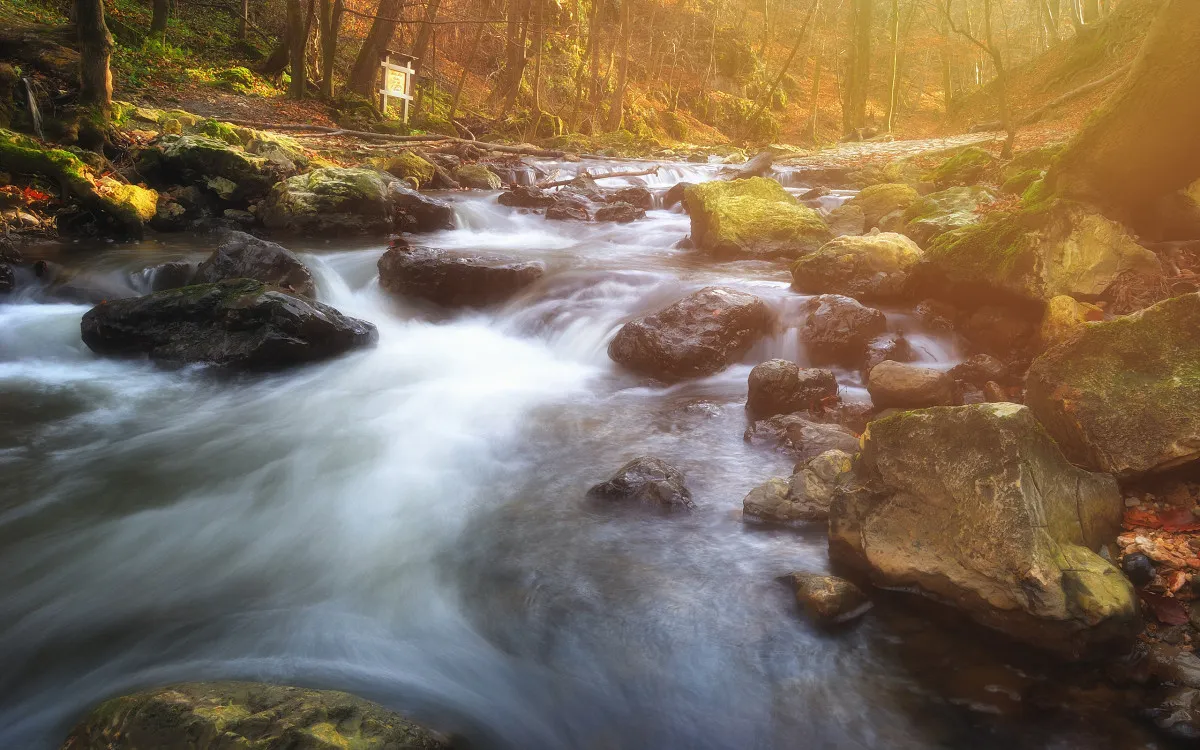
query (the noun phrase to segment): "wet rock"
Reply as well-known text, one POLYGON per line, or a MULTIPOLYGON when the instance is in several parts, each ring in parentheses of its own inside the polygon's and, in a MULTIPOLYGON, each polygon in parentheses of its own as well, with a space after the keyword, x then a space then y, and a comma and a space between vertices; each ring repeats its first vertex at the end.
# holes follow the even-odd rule
POLYGON ((554 204, 556 200, 555 196, 533 186, 513 186, 496 198, 501 205, 524 208, 546 208, 554 204))
POLYGON ((1003 381, 1007 375, 1007 366, 997 358, 986 354, 977 354, 969 357, 961 363, 955 366, 949 371, 951 376, 976 387, 981 388, 989 381, 1003 381))
POLYGON ((315 296, 316 289, 312 274, 299 258, 282 246, 242 232, 228 232, 217 250, 196 268, 191 283, 206 284, 239 278, 252 279, 310 298, 315 296))
POLYGON ((1127 646, 1140 627, 1138 604, 1132 587, 1119 570, 1094 551, 1116 537, 1124 507, 1115 481, 1110 475, 1089 473, 1070 464, 1028 408, 1012 404, 978 404, 908 411, 869 423, 850 476, 839 484, 830 511, 830 552, 833 559, 863 568, 876 585, 908 589, 956 607, 976 621, 1019 640, 1072 657, 1090 655, 1100 648, 1127 646))
POLYGON ((544 266, 538 262, 516 262, 499 258, 411 247, 403 243, 394 243, 378 262, 381 286, 389 292, 422 298, 447 307, 482 307, 505 302, 538 280, 544 273, 544 266))
POLYGON ((569 196, 560 195, 546 211, 546 219, 551 220, 587 222, 591 220, 591 216, 587 202, 582 199, 569 196))
POLYGON ((372 324, 343 315, 333 308, 285 292, 254 280, 240 279, 200 285, 98 304, 83 316, 81 331, 84 343, 97 354, 109 356, 145 356, 162 363, 204 363, 237 370, 273 369, 331 358, 351 350, 373 344, 377 334, 372 324))
POLYGON ((798 196, 798 200, 805 201, 814 201, 822 197, 829 195, 831 191, 828 187, 820 186, 811 188, 798 196))
POLYGON ((369 169, 324 168, 290 178, 275 185, 259 207, 258 215, 265 226, 274 230, 320 234, 388 233, 394 229, 394 207, 389 188, 397 179, 385 173, 369 169))
POLYGON ((829 361, 842 362, 862 360, 869 342, 886 329, 886 319, 883 313, 875 309, 866 307, 852 298, 840 295, 821 295, 807 300, 803 310, 805 317, 804 324, 800 331, 800 338, 816 361, 829 361))
POLYGON ((922 197, 905 209, 903 232, 923 248, 935 238, 950 231, 978 223, 980 208, 996 199, 986 188, 971 186, 967 187, 954 187, 922 197))
POLYGON ((865 213, 860 205, 842 204, 831 211, 827 219, 832 237, 855 236, 864 234, 867 230, 865 213))
POLYGON ((955 326, 954 322, 957 316, 957 312, 953 306, 943 301, 934 299, 925 299, 918 303, 914 311, 917 319, 930 328, 939 331, 953 331, 955 326))
POLYGON ((632 460, 626 464, 608 481, 593 486, 587 493, 590 498, 615 502, 635 502, 668 511, 691 510, 694 506, 690 490, 686 486, 683 474, 671 465, 657 458, 643 456, 632 460))
POLYGON ((644 209, 625 203, 612 203, 597 210, 595 214, 595 221, 603 222, 629 223, 646 217, 646 213, 644 209))
POLYGON ((780 359, 773 359, 755 366, 748 377, 748 389, 747 410, 758 419, 811 408, 813 404, 837 395, 838 387, 834 374, 828 370, 809 368, 799 368, 795 363, 780 359))
POLYGON ((1090 324, 1075 337, 1045 352, 1032 363, 1027 376, 1027 403, 1070 459, 1082 466, 1131 477, 1190 463, 1200 458, 1200 339, 1200 294, 1194 293, 1167 300, 1138 312, 1109 321, 1090 324))
POLYGON ((743 499, 743 511, 745 515, 773 523, 822 522, 828 518, 829 508, 837 482, 850 470, 851 454, 841 450, 833 449, 821 453, 803 464, 789 479, 774 478, 754 489, 743 499))
POLYGON ((785 415, 777 415, 767 419, 754 422, 744 433, 744 440, 753 445, 770 445, 799 459, 806 461, 834 448, 851 454, 858 451, 858 437, 841 425, 813 422, 807 414, 797 413, 785 415))
POLYGON ((737 361, 761 337, 770 330, 773 321, 770 310, 762 300, 747 293, 720 287, 707 287, 651 315, 631 321, 623 326, 608 347, 609 356, 616 362, 637 372, 668 380, 710 375, 737 361))
POLYGON ((961 327, 961 334, 978 348, 990 353, 1007 356, 1027 351, 1032 346, 1036 331, 1036 321, 1022 311, 998 306, 986 306, 978 309, 968 317, 961 327))
POLYGON ((843 624, 862 616, 871 608, 872 604, 861 590, 851 582, 834 576, 810 573, 796 572, 789 576, 798 603, 810 618, 820 625, 832 625, 843 624))
POLYGON ((15 273, 12 267, 8 263, 0 262, 0 294, 8 294, 14 289, 16 284, 15 277, 15 273))
POLYGON ((195 274, 198 264, 184 261, 172 261, 145 269, 143 273, 149 283, 150 291, 156 292, 180 288, 190 285, 195 274))
POLYGON ((1150 583, 1157 575, 1155 567, 1151 560, 1145 555, 1139 552, 1127 555, 1121 560, 1121 569, 1133 584, 1140 588, 1150 583))
POLYGON ((240 147, 212 137, 196 134, 186 135, 165 135, 160 137, 151 153, 143 154, 143 161, 139 169, 142 173, 159 175, 164 181, 210 189, 226 200, 244 201, 264 197, 275 182, 288 176, 291 172, 266 158, 250 154, 240 147))
POLYGON ((499 190, 504 186, 499 176, 483 165, 474 164, 460 166, 454 173, 454 179, 466 188, 482 190, 499 190))
POLYGON ((423 233, 453 228, 454 211, 452 207, 446 203, 405 187, 398 182, 393 182, 388 188, 388 197, 394 209, 394 228, 398 231, 416 233, 423 233))
POLYGON ((1158 691, 1156 699, 1144 712, 1159 730, 1172 737, 1187 741, 1194 741, 1200 738, 1200 690, 1187 687, 1170 687, 1158 691))
POLYGON ((867 186, 843 205, 860 207, 863 212, 865 229, 869 230, 880 225, 883 218, 897 211, 902 212, 921 198, 918 192, 909 185, 901 183, 886 183, 867 186))
POLYGON ((889 360, 878 364, 870 370, 867 387, 876 408, 883 409, 890 408, 909 409, 936 406, 948 406, 956 403, 958 396, 955 381, 947 372, 889 360))
POLYGON ((616 191, 605 197, 608 203, 622 203, 646 210, 653 209, 653 196, 648 188, 638 186, 631 186, 616 191))
POLYGON ((97 707, 73 729, 62 750, 85 750, 102 747, 111 750, 193 750, 197 748, 303 748, 307 750, 338 750, 351 747, 363 750, 435 750, 453 747, 448 740, 392 711, 347 693, 244 682, 183 683, 113 699, 97 707))
POLYGON ((1039 332, 1040 345, 1047 348, 1070 338, 1090 323, 1104 320, 1104 311, 1096 305, 1078 301, 1066 295, 1059 295, 1049 301, 1044 312, 1039 332))
POLYGON ((792 288, 802 293, 813 294, 843 294, 860 300, 895 299, 904 294, 910 269, 919 262, 922 253, 916 244, 903 235, 891 233, 878 233, 864 236, 835 238, 817 250, 799 259, 792 267, 792 288))
POLYGON ((916 359, 916 355, 909 341, 901 331, 893 335, 886 334, 875 338, 867 346, 866 360, 863 370, 868 373, 878 364, 885 361, 904 362, 910 362, 916 359))
POLYGON ((412 151, 404 150, 397 154, 377 162, 379 168, 404 181, 412 181, 418 187, 426 187, 435 179, 435 168, 434 164, 412 151))
POLYGON ((664 209, 671 209, 674 205, 683 201, 687 189, 693 186, 695 183, 685 182, 680 182, 668 189, 664 195, 664 209))
POLYGON ((816 211, 801 205, 776 182, 765 178, 755 177, 741 180, 708 182, 687 187, 684 200, 691 219, 691 235, 698 248, 719 258, 746 257, 763 259, 780 258, 796 258, 819 247, 831 238, 828 227, 816 211))

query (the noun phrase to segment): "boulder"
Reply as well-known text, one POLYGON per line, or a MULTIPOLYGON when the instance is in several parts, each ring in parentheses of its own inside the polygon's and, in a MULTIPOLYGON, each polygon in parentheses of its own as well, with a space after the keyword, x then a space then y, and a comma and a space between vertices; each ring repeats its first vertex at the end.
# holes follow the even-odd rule
POLYGON ((617 190, 604 197, 608 203, 622 203, 631 205, 645 210, 649 210, 653 208, 653 196, 648 188, 638 186, 632 186, 617 190))
POLYGON ((822 522, 828 519, 830 505, 837 483, 850 469, 852 455, 844 450, 832 449, 823 452, 809 460, 796 470, 790 479, 774 478, 754 489, 743 499, 743 511, 745 515, 773 523, 822 522))
POLYGON ((555 196, 536 187, 514 185, 496 198, 501 205, 524 208, 546 208, 554 204, 556 200, 555 196))
POLYGON ((396 230, 404 232, 422 233, 454 228, 454 212, 452 207, 444 202, 427 196, 408 188, 397 182, 389 184, 388 195, 394 209, 394 226, 396 230))
POLYGON ((862 369, 864 373, 868 373, 877 365, 885 361, 900 362, 910 362, 916 359, 917 355, 907 337, 901 331, 894 334, 886 334, 878 336, 868 343, 866 353, 866 358, 862 369))
POLYGON ((886 183, 867 186, 843 205, 862 208, 866 230, 880 226, 881 219, 897 211, 902 212, 919 200, 920 195, 913 187, 902 183, 886 183))
POLYGON ((796 291, 809 294, 842 294, 862 300, 899 298, 904 294, 909 272, 920 260, 921 250, 913 241, 903 235, 892 233, 877 233, 863 236, 846 236, 835 238, 816 251, 800 258, 792 266, 792 286, 796 291))
POLYGON ((1200 294, 1192 293, 1161 302, 1138 312, 1109 321, 1088 324, 1080 333, 1036 358, 1028 371, 1026 401, 1072 462, 1127 478, 1190 463, 1200 458, 1200 335, 1200 294))
POLYGON ((390 187, 399 180, 388 174, 371 169, 328 167, 292 177, 275 185, 259 207, 258 214, 264 225, 271 229, 296 233, 327 234, 388 233, 394 229, 394 207, 390 187))
POLYGON ((691 237, 698 248, 716 257, 787 258, 795 258, 818 248, 831 237, 828 227, 816 211, 801 205, 776 182, 767 178, 756 177, 742 180, 707 182, 687 187, 684 201, 691 220, 691 237))
POLYGON ((842 425, 813 422, 804 412, 785 415, 777 415, 767 419, 754 422, 744 433, 744 440, 752 445, 769 445, 800 460, 807 460, 834 449, 850 453, 858 451, 858 438, 842 425))
MULTIPOLYGON (((666 210, 672 208, 675 204, 683 202, 687 190, 695 185, 694 183, 686 182, 678 182, 664 193, 663 206, 666 210)), ((686 202, 684 206, 686 211, 686 202)))
POLYGON ((1101 646, 1127 647, 1140 628, 1138 603, 1132 587, 1119 570, 1094 551, 1113 540, 1121 524, 1123 502, 1114 478, 1072 467, 1027 407, 1003 403, 934 408, 901 413, 869 423, 850 475, 839 482, 830 511, 830 555, 836 561, 862 567, 875 585, 913 591, 958 609, 980 623, 1022 641, 1072 657, 1088 656, 1101 646))
POLYGON ((238 279, 153 293, 147 296, 108 301, 95 306, 82 317, 81 330, 84 343, 97 354, 109 356, 146 356, 158 362, 178 364, 202 363, 235 370, 271 369, 331 358, 353 349, 373 345, 377 335, 374 325, 343 315, 333 308, 282 291, 255 280, 238 279))
POLYGON ((425 187, 433 181, 435 176, 435 166, 430 162, 419 155, 407 149, 395 155, 376 162, 382 170, 402 180, 407 181, 411 180, 418 187, 425 187))
POLYGON ((947 158, 923 177, 924 182, 932 182, 939 190, 954 186, 969 186, 982 181, 994 168, 997 160, 992 154, 976 146, 970 146, 947 158))
POLYGON ((961 363, 951 368, 950 373, 951 377, 960 380, 978 388, 983 388, 987 382, 1004 380, 1008 373, 1006 365, 995 357, 985 354, 977 354, 969 357, 961 363))
POLYGON ((626 323, 609 344, 608 353, 614 361, 636 372, 668 380, 673 380, 714 374, 736 361, 760 338, 772 328, 773 317, 768 307, 761 299, 747 293, 720 287, 707 287, 651 315, 626 323))
POLYGON ((694 507, 690 490, 686 486, 683 474, 671 465, 657 458, 642 456, 629 461, 610 479, 591 488, 587 493, 590 498, 612 502, 638 503, 666 511, 686 511, 694 507))
POLYGON ((312 274, 299 258, 282 246, 242 232, 228 232, 215 252, 196 268, 190 283, 205 284, 241 278, 252 279, 307 297, 315 297, 316 289, 312 274))
POLYGON ((795 363, 780 359, 773 359, 755 366, 748 376, 748 389, 747 410, 758 419, 808 409, 821 400, 838 395, 838 387, 834 374, 829 370, 798 367, 795 363))
POLYGON ((171 261, 142 270, 141 274, 148 284, 150 291, 156 292, 180 288, 190 285, 195 274, 198 264, 185 261, 171 261))
POLYGON ((886 330, 886 317, 878 310, 864 306, 852 298, 840 295, 821 295, 807 300, 802 309, 805 319, 800 331, 800 339, 807 347, 814 361, 842 361, 860 359, 864 356, 869 342, 886 330))
POLYGON ((827 217, 827 221, 832 237, 855 236, 864 234, 867 230, 865 213, 860 205, 845 203, 833 209, 827 217))
POLYGON ((595 214, 595 221, 602 222, 629 223, 644 218, 647 212, 643 209, 626 203, 613 203, 598 209, 595 214))
POLYGON ((505 302, 542 277, 545 268, 540 262, 517 262, 498 258, 421 248, 413 248, 401 243, 394 243, 380 259, 378 265, 381 286, 389 292, 422 298, 446 307, 482 307, 505 302))
POLYGON ((797 602, 809 617, 818 624, 826 626, 843 624, 863 616, 873 605, 862 590, 849 581, 834 576, 812 573, 796 572, 789 575, 797 602))
POLYGON ((156 172, 168 182, 210 188, 226 200, 250 200, 264 196, 276 181, 288 176, 289 171, 266 158, 250 154, 240 147, 212 137, 196 134, 192 135, 162 135, 155 144, 156 153, 143 155, 142 165, 151 164, 149 171, 156 172))
POLYGON ((960 333, 975 347, 989 353, 1006 356, 1025 352, 1033 345, 1037 332, 1038 318, 1034 312, 1024 308, 1013 308, 996 305, 985 305, 975 310, 961 323, 960 333))
POLYGON ((454 179, 466 188, 484 190, 498 190, 504 187, 500 177, 485 166, 480 164, 469 164, 458 167, 454 173, 454 179))
POLYGON ((1103 321, 1105 312, 1098 306, 1084 302, 1080 302, 1067 295, 1058 295, 1049 301, 1044 312, 1039 332, 1041 345, 1047 348, 1064 341, 1080 331, 1089 323, 1103 321))
POLYGON ((996 200, 994 195, 984 187, 973 186, 969 187, 953 187, 922 197, 905 209, 903 233, 914 240, 921 247, 927 246, 931 240, 947 232, 978 223, 980 208, 996 200))
POLYGON ((215 682, 172 685, 113 699, 98 706, 73 729, 61 750, 88 750, 101 747, 110 750, 195 750, 199 748, 282 750, 287 747, 308 750, 448 750, 452 745, 447 739, 387 709, 347 693, 244 682, 215 682))
POLYGON ((876 408, 880 410, 890 408, 909 409, 936 406, 948 406, 957 403, 958 395, 954 378, 947 372, 894 361, 883 361, 870 370, 867 385, 867 389, 876 408))
POLYGON ((546 220, 575 221, 587 222, 591 220, 591 215, 586 201, 578 197, 559 195, 546 210, 546 220))

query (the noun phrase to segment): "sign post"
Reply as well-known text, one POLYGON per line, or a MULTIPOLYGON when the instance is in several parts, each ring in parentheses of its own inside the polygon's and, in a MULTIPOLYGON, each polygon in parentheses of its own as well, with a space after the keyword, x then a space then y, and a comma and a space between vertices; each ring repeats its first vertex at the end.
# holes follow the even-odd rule
POLYGON ((389 102, 389 98, 399 98, 403 103, 403 122, 408 123, 410 110, 410 103, 413 99, 412 89, 415 78, 415 70, 410 66, 415 59, 404 55, 400 55, 402 64, 391 63, 391 56, 396 53, 387 52, 381 64, 383 76, 383 85, 379 92, 382 97, 382 111, 386 115, 389 102))

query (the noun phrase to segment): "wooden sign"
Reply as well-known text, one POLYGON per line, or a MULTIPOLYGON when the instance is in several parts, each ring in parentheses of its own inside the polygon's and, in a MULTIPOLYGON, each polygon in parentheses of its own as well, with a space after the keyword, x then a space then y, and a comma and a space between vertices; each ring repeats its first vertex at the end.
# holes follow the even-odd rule
POLYGON ((382 111, 386 115, 389 102, 389 98, 399 98, 403 104, 403 121, 407 124, 409 117, 410 103, 413 99, 412 88, 415 74, 415 70, 409 64, 401 65, 391 63, 390 55, 385 57, 381 65, 383 73, 383 87, 378 91, 382 96, 382 111))

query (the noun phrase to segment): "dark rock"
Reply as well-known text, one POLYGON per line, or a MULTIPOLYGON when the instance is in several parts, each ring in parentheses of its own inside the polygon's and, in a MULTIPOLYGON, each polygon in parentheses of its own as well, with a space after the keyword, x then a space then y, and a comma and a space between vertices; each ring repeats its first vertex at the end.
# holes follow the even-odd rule
POLYGON ((969 357, 963 362, 950 369, 950 375, 957 379, 981 388, 989 381, 1001 381, 1007 376, 1007 368, 1005 364, 996 358, 986 354, 977 354, 969 357))
POLYGON ((689 182, 680 182, 668 189, 664 195, 664 208, 668 209, 672 208, 675 204, 683 202, 686 190, 694 184, 689 182))
POLYGON ((631 321, 623 326, 609 345, 608 353, 613 360, 637 372, 669 380, 710 375, 723 369, 738 359, 772 327, 772 316, 768 307, 761 299, 747 293, 720 287, 707 287, 651 315, 631 321))
POLYGON ((958 396, 954 378, 946 372, 899 362, 885 361, 870 369, 867 388, 877 409, 891 408, 908 409, 954 405, 958 396))
POLYGON ((394 226, 397 231, 420 233, 453 228, 454 209, 447 203, 424 195, 414 190, 404 187, 398 181, 390 184, 389 195, 394 207, 394 226))
POLYGON ((1152 582, 1157 575, 1154 563, 1144 554, 1138 552, 1125 556, 1121 563, 1121 569, 1133 584, 1140 588, 1152 582))
POLYGON ((15 287, 15 274, 13 269, 8 263, 0 262, 0 294, 6 294, 11 292, 15 287))
POLYGON ((877 337, 868 344, 866 362, 864 369, 868 374, 874 366, 884 361, 905 362, 911 362, 916 358, 916 354, 913 350, 911 344, 901 331, 893 335, 886 335, 877 337))
POLYGON ((646 217, 646 213, 644 209, 625 203, 614 203, 598 209, 595 214, 595 221, 603 222, 629 223, 646 217))
POLYGON ((689 510, 694 507, 690 490, 686 487, 683 474, 672 466, 657 458, 643 456, 632 460, 626 464, 608 481, 593 486, 588 492, 588 496, 595 499, 624 502, 637 502, 664 510, 689 510))
POLYGON ((852 456, 844 451, 833 449, 822 453, 801 465, 793 474, 790 479, 774 478, 754 489, 743 499, 743 513, 747 516, 774 523, 819 522, 827 520, 834 492, 840 479, 848 472, 852 456))
POLYGON ((809 460, 827 451, 837 449, 853 455, 858 449, 858 438, 846 428, 839 425, 813 422, 807 414, 776 415, 768 419, 754 422, 744 433, 744 440, 753 445, 770 445, 801 460, 809 460))
POLYGON ((863 615, 871 608, 872 604, 861 590, 851 582, 834 576, 810 573, 796 572, 789 576, 798 603, 810 617, 820 625, 833 625, 846 623, 863 615))
POLYGON ((112 356, 146 355, 153 360, 168 363, 205 363, 238 370, 271 369, 330 358, 373 343, 377 335, 374 325, 343 315, 333 308, 281 291, 254 280, 240 279, 212 284, 197 285, 98 304, 83 316, 81 327, 83 342, 97 354, 112 356))
POLYGON ((1003 355, 1023 351, 1029 347, 1033 340, 1037 330, 1037 322, 1019 312, 1000 307, 986 306, 975 311, 967 320, 962 329, 963 335, 972 343, 987 352, 1003 355))
POLYGON ((214 253, 197 267, 190 283, 205 284, 240 278, 253 279, 305 297, 314 297, 317 290, 310 271, 297 256, 282 246, 242 232, 229 232, 224 236, 221 244, 214 253))
POLYGON ((394 712, 347 693, 244 682, 215 682, 172 685, 110 700, 96 708, 75 727, 63 746, 64 750, 103 748, 110 750, 174 750, 253 748, 265 750, 336 750, 345 748, 411 750, 448 750, 453 743, 394 712))
POLYGON ((608 203, 622 203, 646 210, 653 209, 653 197, 651 193, 647 188, 638 186, 631 186, 616 191, 605 197, 608 203))
POLYGON ((587 204, 583 199, 559 196, 546 211, 546 219, 554 220, 590 221, 591 217, 587 204))
POLYGON ((837 395, 838 387, 834 374, 828 370, 809 368, 799 368, 795 363, 779 358, 756 365, 751 371, 748 380, 747 410, 757 418, 765 418, 779 414, 789 413, 811 408, 815 402, 837 395))
POLYGON ((860 360, 864 357, 868 343, 886 330, 886 319, 883 313, 875 309, 866 307, 852 298, 840 295, 821 295, 807 300, 803 308, 806 315, 804 324, 800 331, 800 338, 807 346, 814 360, 829 361, 841 361, 860 360))
POLYGON ((514 262, 501 259, 439 251, 426 248, 412 248, 402 243, 394 243, 378 262, 381 286, 389 292, 422 298, 447 307, 481 307, 505 302, 539 279, 544 274, 544 266, 537 262, 514 262))
POLYGON ((1159 690, 1153 704, 1143 712, 1160 730, 1172 737, 1187 741, 1194 741, 1200 738, 1200 690, 1184 687, 1172 687, 1159 690))
POLYGON ((145 269, 142 274, 147 278, 151 292, 157 292, 184 287, 191 284, 197 268, 197 264, 184 261, 172 261, 145 269))
POLYGON ((818 186, 819 187, 814 187, 799 195, 798 199, 802 201, 813 201, 825 196, 829 195, 831 191, 828 187, 818 186))
POLYGON ((499 196, 497 200, 501 205, 524 208, 547 208, 555 203, 557 197, 533 186, 513 186, 499 196))
POLYGON ((990 403, 998 403, 1010 401, 1008 395, 1002 386, 994 381, 988 381, 983 387, 984 396, 986 401, 990 403))
POLYGON ((940 331, 953 331, 957 312, 953 306, 948 303, 934 299, 927 299, 919 302, 915 309, 916 318, 929 328, 940 331))

